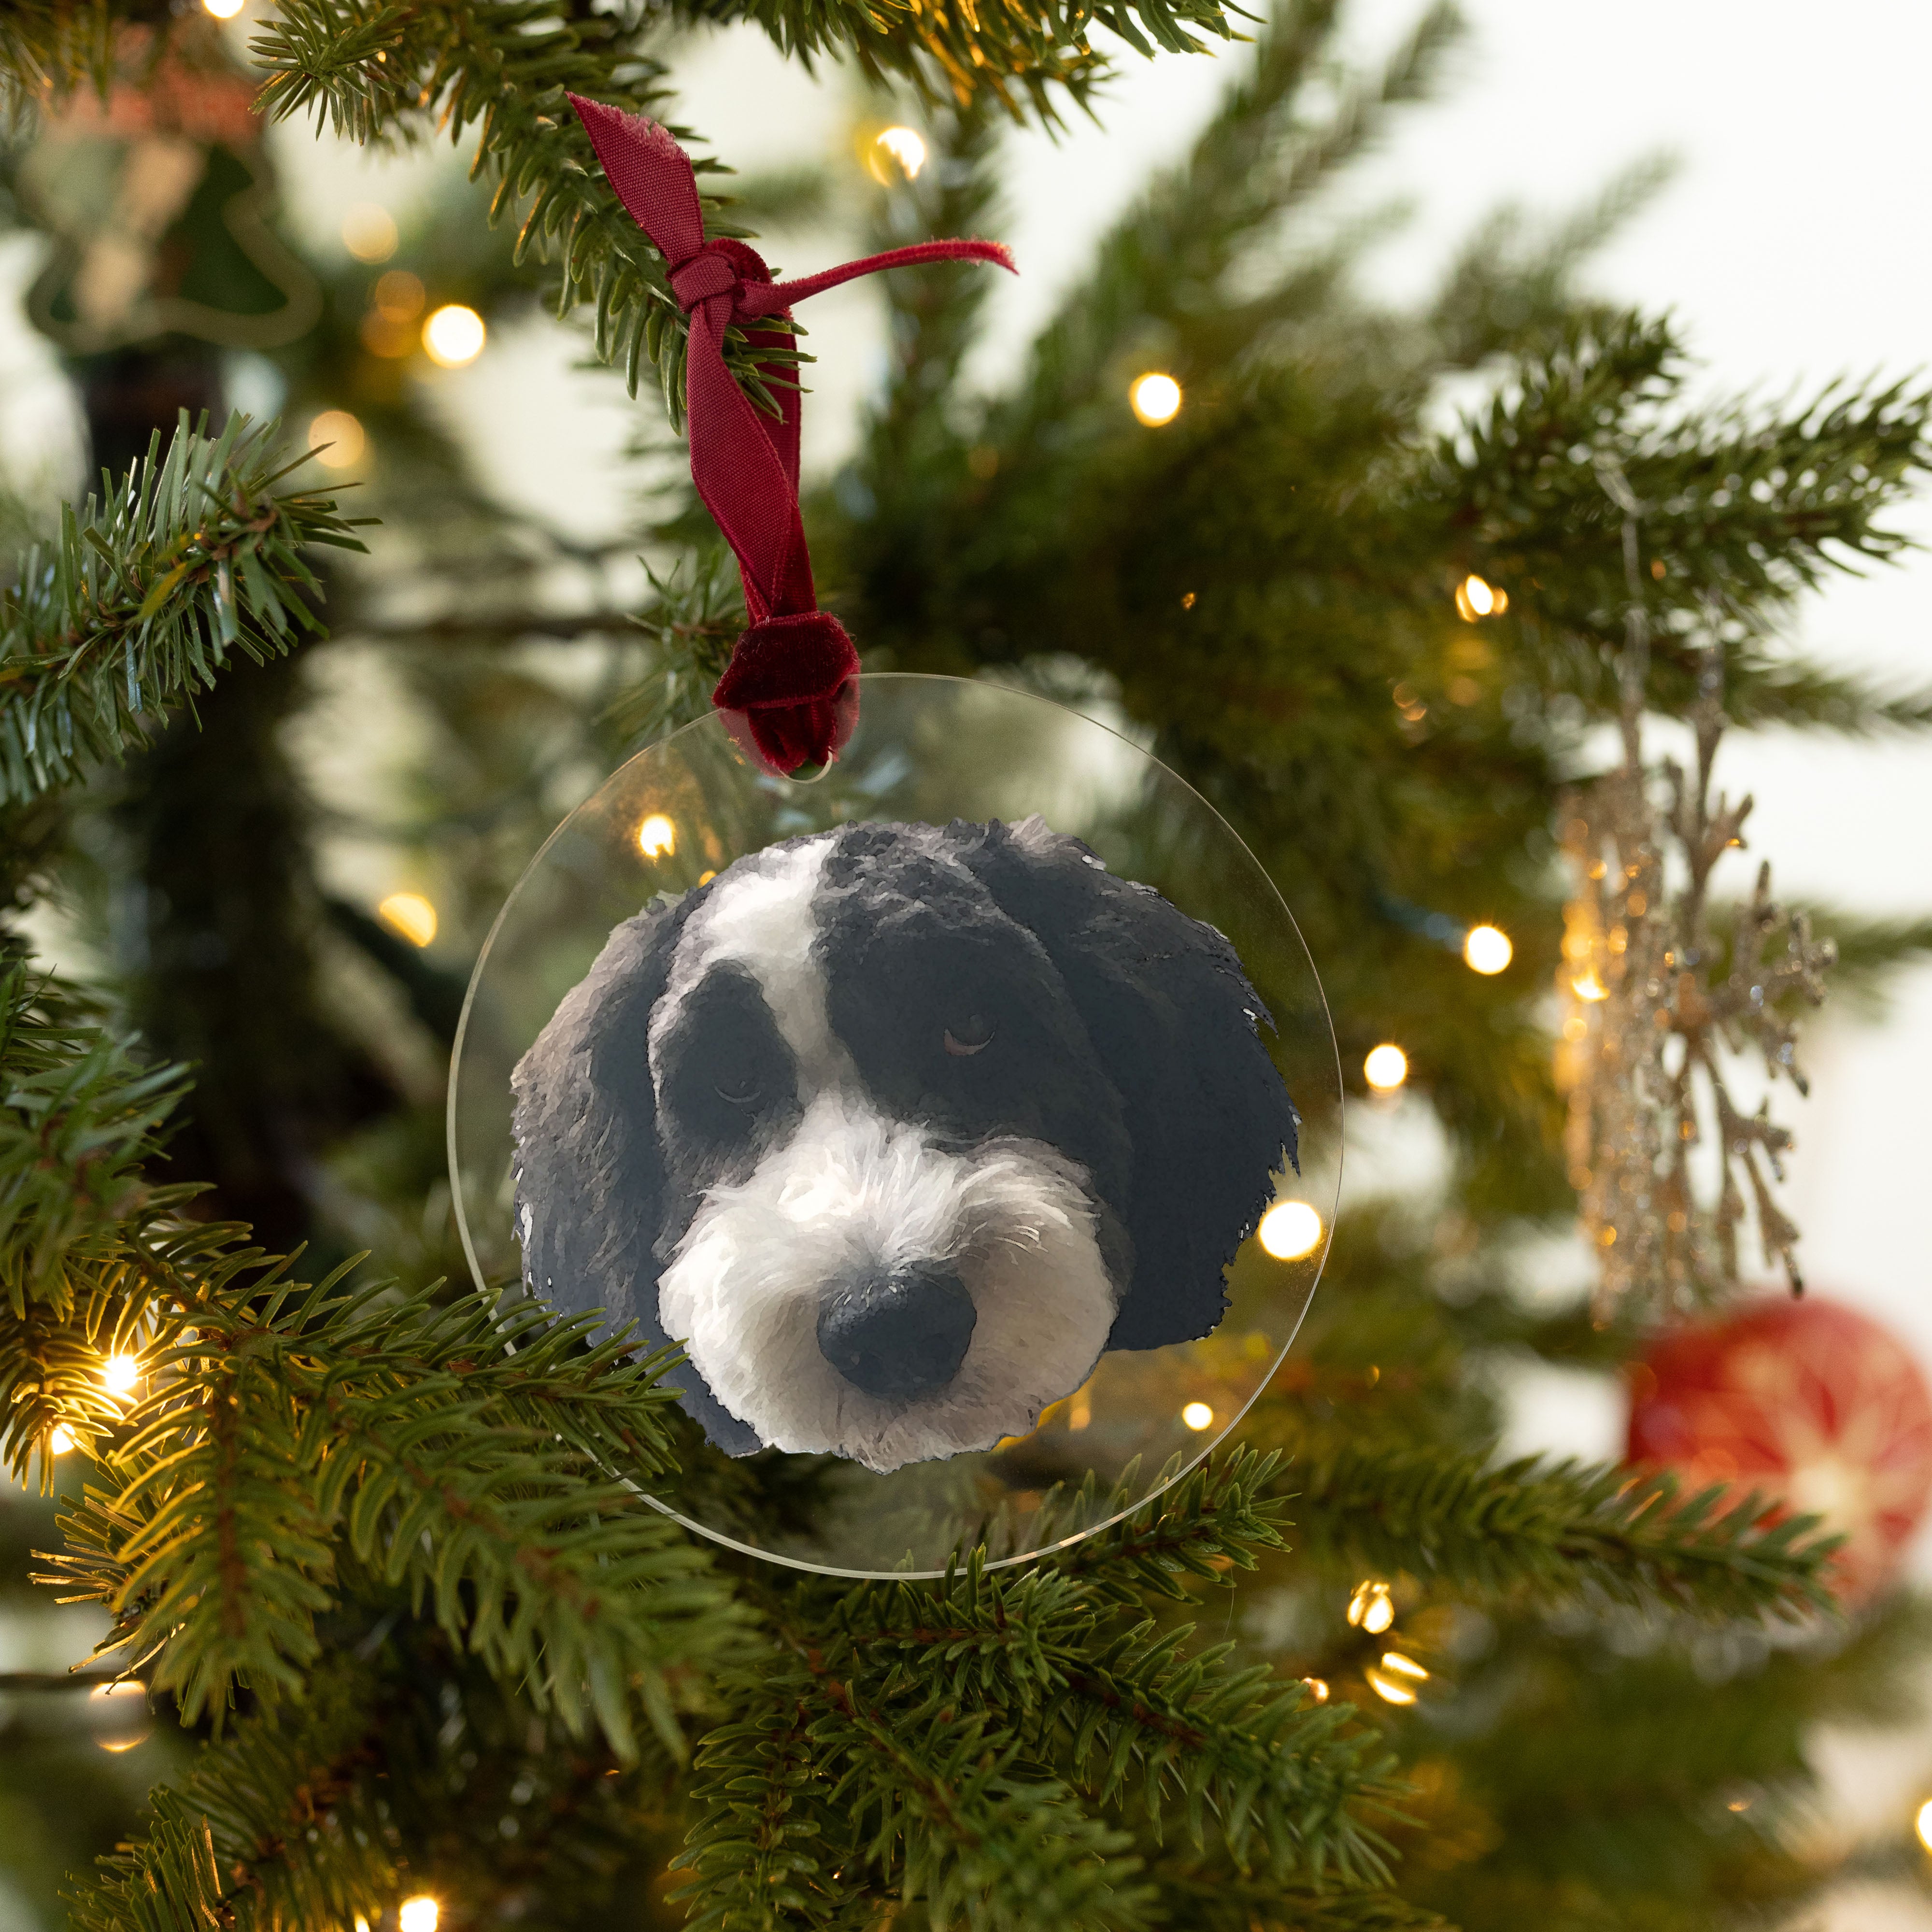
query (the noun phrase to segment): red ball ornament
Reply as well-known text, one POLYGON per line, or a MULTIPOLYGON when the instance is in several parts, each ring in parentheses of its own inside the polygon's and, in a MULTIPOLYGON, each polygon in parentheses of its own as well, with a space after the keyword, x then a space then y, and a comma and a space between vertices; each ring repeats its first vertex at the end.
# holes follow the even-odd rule
POLYGON ((1827 1528, 1848 1538, 1835 1560, 1834 1588, 1848 1601, 1869 1598, 1892 1578, 1932 1498, 1932 1394, 1912 1353, 1882 1326, 1845 1305, 1811 1298, 1758 1303, 1723 1321, 1686 1327, 1663 1335, 1630 1372, 1632 1396, 1627 1454, 1632 1463, 1675 1471, 1690 1495, 1720 1483, 1772 1497, 1787 1510, 1821 1516, 1827 1528))

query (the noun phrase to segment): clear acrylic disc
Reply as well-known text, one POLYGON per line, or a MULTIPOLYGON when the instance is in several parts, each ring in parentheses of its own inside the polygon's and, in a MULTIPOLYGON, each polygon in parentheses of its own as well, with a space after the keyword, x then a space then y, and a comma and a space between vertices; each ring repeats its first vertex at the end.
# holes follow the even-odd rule
MULTIPOLYGON (((883 1470, 842 1454, 754 1447, 747 1461, 728 1457, 689 1427, 681 1473, 651 1498, 692 1528, 729 1546, 799 1567, 849 1576, 929 1575, 975 1550, 994 1563, 1023 1561, 1094 1532, 1160 1492, 1229 1435, 1287 1353, 1326 1257, 1340 1178, 1342 1096, 1336 1046, 1317 974, 1290 914, 1265 872, 1229 826, 1197 792, 1138 746, 1090 716, 995 682, 890 674, 864 676, 858 727, 836 764, 808 784, 773 776, 745 754, 717 713, 682 728, 619 769, 546 842, 506 902, 476 964, 457 1040, 448 1100, 449 1156, 458 1220, 476 1281, 486 1292, 520 1294, 524 1287, 512 1076, 626 921, 703 903, 718 874, 769 848, 859 826, 931 827, 1042 820, 1052 832, 1082 841, 1112 878, 1152 888, 1181 913, 1224 935, 1274 1024, 1260 1036, 1299 1116, 1299 1174, 1282 1168, 1269 1209, 1226 1269, 1226 1312, 1204 1335, 1162 1345, 1108 1347, 1077 1387, 1057 1395, 1025 1434, 883 1470)), ((964 1024, 945 1052, 968 1055, 978 1044, 964 1024)), ((1216 1077, 1210 1048, 1199 1076, 1216 1077)), ((688 1366, 665 1378, 684 1388, 688 1366)))

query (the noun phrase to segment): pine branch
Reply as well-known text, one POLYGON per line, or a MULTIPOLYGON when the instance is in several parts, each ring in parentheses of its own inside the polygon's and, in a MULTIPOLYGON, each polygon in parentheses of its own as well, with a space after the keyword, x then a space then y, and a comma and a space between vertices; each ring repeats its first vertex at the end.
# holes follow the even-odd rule
POLYGON ((1293 1466, 1294 1515, 1305 1552, 1322 1562, 1389 1575, 1406 1571, 1462 1592, 1552 1609, 1594 1602, 1669 1608, 1710 1621, 1793 1618, 1832 1607, 1826 1568, 1840 1539, 1816 1534, 1816 1518, 1794 1516, 1767 1522, 1766 1500, 1711 1490, 1680 1502, 1674 1478, 1632 1479, 1628 1471, 1524 1460, 1497 1469, 1478 1456, 1365 1446, 1293 1466))
MULTIPOLYGON (((1090 274, 1071 291, 1034 346, 1030 368, 1018 391, 989 417, 988 439, 1018 463, 1046 424, 1055 426, 1054 442, 1064 445, 1067 422, 1111 388, 1115 358, 1151 329, 1186 324, 1197 308, 1221 325, 1226 277, 1254 244, 1384 129, 1391 109, 1423 97, 1461 28, 1460 17, 1448 3, 1432 7, 1376 79, 1352 84, 1326 121, 1305 128, 1298 110, 1330 44, 1336 10, 1333 0, 1300 0, 1270 24, 1250 75, 1231 88, 1185 164, 1156 179, 1100 245, 1090 274)), ((1256 310, 1256 328, 1269 318, 1256 310)))
MULTIPOLYGON (((187 1089, 184 1067, 142 1064, 134 1037, 117 1035, 106 1026, 104 1009, 69 987, 17 962, 0 965, 0 1296, 16 1322, 26 1320, 30 1302, 46 1304, 53 1316, 64 1319, 73 1312, 75 1269, 120 1252, 124 1226, 151 1198, 140 1168, 158 1153, 163 1127, 187 1089)), ((0 1382, 0 1411, 5 1408, 8 1392, 0 1382)))
POLYGON ((344 1287, 340 1272, 310 1288, 290 1283, 253 1250, 232 1246, 177 1282, 143 1361, 150 1390, 98 1456, 106 1480, 69 1511, 52 1580, 109 1607, 116 1621, 103 1647, 131 1646, 190 1718, 220 1723, 232 1686, 243 1682, 265 1702, 297 1691, 321 1652, 317 1618, 337 1599, 345 1555, 409 1596, 500 1677, 520 1678, 536 1709, 555 1709, 573 1735, 596 1727, 626 1759, 639 1748, 631 1712, 638 1706, 668 1750, 682 1748, 668 1676, 695 1658, 728 1656, 742 1628, 704 1558, 629 1486, 602 1473, 614 1465, 647 1475, 664 1465, 663 1360, 631 1361, 622 1337, 590 1346, 587 1322, 546 1324, 538 1309, 499 1318, 478 1298, 344 1287))
POLYGON ((289 651, 302 633, 321 628, 307 600, 320 589, 301 552, 311 543, 362 550, 331 498, 274 487, 299 462, 275 464, 272 425, 256 428, 236 415, 217 440, 181 424, 163 457, 158 434, 145 460, 78 512, 64 509, 59 538, 28 552, 13 587, 0 592, 0 801, 27 800, 134 747, 153 718, 209 686, 234 649, 258 662, 289 651))
MULTIPOLYGON (((250 46, 268 76, 260 105, 278 121, 308 112, 358 142, 422 140, 446 132, 453 143, 476 128, 472 174, 494 184, 490 220, 518 213, 515 260, 536 254, 561 266, 557 313, 591 302, 598 353, 621 366, 634 395, 646 361, 656 368, 673 426, 682 423, 687 322, 670 288, 662 259, 615 196, 566 94, 594 98, 626 112, 658 116, 668 98, 663 64, 646 50, 656 20, 634 11, 590 12, 567 0, 454 0, 430 9, 374 0, 284 0, 250 46)), ((739 329, 727 337, 727 360, 753 400, 774 414, 777 407, 739 329)), ((724 214, 728 198, 704 196, 707 236, 744 234, 724 214)), ((724 168, 718 160, 694 159, 700 189, 724 168)), ((798 362, 797 352, 763 348, 759 362, 798 362)), ((687 146, 697 137, 676 125, 670 130, 687 146)))
POLYGON ((1180 1598, 1180 1575, 1220 1578, 1280 1543, 1261 1492, 1274 1472, 1274 1460, 1242 1455, 1207 1469, 1049 1568, 1016 1576, 972 1561, 939 1586, 874 1585, 826 1603, 793 1634, 818 1687, 832 1682, 908 1736, 934 1719, 984 1720, 1000 1736, 1016 1730, 1030 1754, 1057 1767, 1068 1786, 1160 1838, 1172 1811, 1198 1848, 1213 1843, 1236 1869, 1263 1865, 1280 1877, 1358 1884, 1383 1878, 1382 1844, 1356 1814, 1389 1803, 1388 1763, 1345 1707, 1310 1708, 1299 1682, 1280 1682, 1264 1668, 1230 1669, 1228 1645, 1192 1649, 1191 1625, 1160 1630, 1144 1615, 1137 1586, 1180 1598))
POLYGON ((244 1718, 222 1742, 201 1754, 184 1783, 154 1792, 146 1834, 101 1861, 98 1876, 70 1895, 75 1932, 195 1932, 214 1926, 268 1928, 351 1925, 360 1917, 374 1922, 392 1905, 402 1874, 380 1756, 382 1688, 368 1665, 339 1657, 311 1680, 302 1704, 244 1718))

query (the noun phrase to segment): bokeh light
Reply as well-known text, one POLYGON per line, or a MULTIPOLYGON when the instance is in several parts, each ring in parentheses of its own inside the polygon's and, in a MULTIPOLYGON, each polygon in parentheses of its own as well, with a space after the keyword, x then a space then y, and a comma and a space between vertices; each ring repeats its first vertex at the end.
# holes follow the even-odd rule
POLYGON ((1467 622, 1474 622, 1484 617, 1501 615, 1508 609, 1508 596, 1500 587, 1491 585, 1480 576, 1472 574, 1457 585, 1454 597, 1459 614, 1467 622))
POLYGON ((1313 1208, 1298 1200, 1277 1202, 1262 1217, 1258 1232, 1260 1244, 1268 1255, 1282 1260, 1297 1259, 1311 1252, 1322 1239, 1323 1227, 1320 1216, 1313 1208))
POLYGON ((422 339, 428 356, 440 367, 453 369, 466 366, 482 354, 488 335, 484 320, 476 311, 463 304, 449 304, 434 310, 424 325, 422 339))
POLYGON ((417 1894, 401 1902, 398 1915, 400 1932, 436 1932, 440 1917, 440 1906, 436 1898, 427 1894, 417 1894))
POLYGON ((646 857, 669 856, 675 852, 676 841, 676 828, 672 820, 664 814, 656 812, 646 817, 639 825, 637 835, 638 846, 646 857))
POLYGON ((439 927, 438 915, 433 904, 419 893, 402 892, 389 895, 377 907, 378 916, 393 930, 419 948, 428 946, 435 939, 439 927))
POLYGON ((1183 394, 1180 384, 1170 375, 1160 372, 1148 372, 1137 377, 1130 388, 1130 403, 1138 421, 1148 426, 1160 426, 1172 420, 1182 406, 1183 394))
POLYGON ((206 13, 217 20, 224 20, 232 19, 242 11, 246 0, 201 0, 201 4, 206 13))
POLYGON ((875 146, 896 161, 908 180, 916 178, 926 164, 928 154, 926 142, 916 131, 908 127, 896 126, 885 129, 876 138, 875 146))
POLYGON ((362 202, 352 204, 344 212, 340 229, 344 246, 355 259, 372 264, 388 260, 395 252, 400 240, 396 222, 386 208, 375 202, 362 202))
POLYGON ((1185 1405, 1181 1411, 1181 1420, 1187 1428, 1197 1432, 1204 1431, 1213 1425, 1215 1412, 1208 1403, 1194 1400, 1185 1405))
POLYGON ((1478 974, 1489 976, 1501 973, 1508 966, 1513 956, 1513 945, 1507 934, 1495 926, 1485 924, 1472 928, 1465 937, 1462 952, 1466 964, 1478 974))
POLYGON ((1366 1057, 1364 1069, 1364 1076, 1371 1088, 1379 1092, 1392 1092, 1402 1086, 1408 1076, 1408 1064, 1406 1054, 1400 1046, 1389 1042, 1377 1045, 1366 1057))
POLYGON ((1352 1596, 1346 1614, 1348 1624, 1378 1635, 1389 1628, 1395 1616, 1391 1594, 1388 1583, 1367 1579, 1358 1585, 1352 1596))
POLYGON ((367 436, 358 418, 346 410, 329 410, 322 412, 312 419, 308 428, 308 442, 321 463, 333 470, 351 469, 360 461, 367 448, 367 436))

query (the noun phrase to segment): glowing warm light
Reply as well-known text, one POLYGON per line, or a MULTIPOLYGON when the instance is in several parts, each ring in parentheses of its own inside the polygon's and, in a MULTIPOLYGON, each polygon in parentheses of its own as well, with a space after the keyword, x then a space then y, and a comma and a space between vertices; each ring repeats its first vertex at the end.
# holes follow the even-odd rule
POLYGON ((1258 1232, 1261 1244, 1265 1252, 1278 1259, 1289 1260, 1306 1256, 1317 1246, 1323 1237, 1323 1226, 1319 1215, 1311 1206, 1301 1202, 1291 1201, 1276 1203, 1262 1216, 1258 1232))
POLYGON ((1494 926, 1484 924, 1471 928, 1464 938, 1462 952, 1466 963, 1475 972, 1486 976, 1499 974, 1508 966, 1513 956, 1513 944, 1506 934, 1494 926))
POLYGON ((876 138, 875 146, 890 155, 898 164, 908 179, 916 178, 925 164, 928 154, 926 142, 918 133, 908 127, 896 126, 884 130, 876 138))
POLYGON ((638 846, 645 856, 652 858, 673 854, 676 848, 676 828, 672 820, 664 814, 653 813, 646 817, 639 825, 637 836, 638 846))
POLYGON ((1210 1427, 1214 1420, 1214 1412, 1210 1405, 1196 1401, 1186 1403, 1181 1412, 1181 1419, 1186 1428, 1198 1432, 1210 1427))
POLYGON ((140 1376, 140 1364, 135 1356, 119 1353, 107 1360, 102 1371, 103 1383, 109 1392, 116 1395, 126 1394, 134 1388, 140 1376))
POLYGON ((1384 1670, 1418 1682, 1427 1681, 1430 1675, 1426 1669, 1414 1660, 1400 1652, 1393 1651, 1383 1654, 1381 1661, 1384 1670))
POLYGON ((1310 1694, 1311 1701, 1318 1705, 1327 1702, 1330 1695, 1330 1688, 1325 1680, 1313 1676, 1307 1676, 1300 1680, 1310 1694))
POLYGON ((364 1916, 358 1913, 354 1918, 354 1932, 370 1932, 369 1921, 364 1916))
POLYGON ((398 1910, 398 1923, 401 1932, 436 1932, 440 1917, 440 1907, 436 1898, 427 1894, 418 1894, 403 1901, 398 1910))
POLYGON ((395 252, 400 239, 396 223, 387 209, 379 204, 365 202, 352 204, 344 214, 340 231, 344 245, 353 257, 372 264, 388 260, 395 252))
POLYGON ((241 12, 246 0, 200 0, 204 10, 215 19, 224 20, 233 18, 241 12))
POLYGON ((1578 998, 1586 1002, 1600 1002, 1608 998, 1608 990, 1594 968, 1571 980, 1571 989, 1578 998))
POLYGON ((93 1708, 90 1714, 98 1727, 93 1740, 98 1748, 115 1754, 129 1750, 143 1742, 152 1729, 145 1687, 139 1682, 124 1682, 98 1685, 90 1691, 88 1701, 93 1708))
POLYGON ((332 410, 321 412, 311 420, 308 430, 308 441, 320 462, 332 469, 344 470, 353 467, 362 459, 367 446, 367 436, 359 421, 346 410, 332 410))
POLYGON ((1472 573, 1456 586, 1454 600, 1458 613, 1466 622, 1474 622, 1486 616, 1502 615, 1508 608, 1509 598, 1504 590, 1472 573))
POLYGON ((1932 1851, 1932 1799, 1928 1799, 1918 1809, 1915 1819, 1915 1830, 1921 1842, 1928 1851, 1932 1851))
POLYGON ((1412 1706, 1417 1702, 1417 1694, 1414 1689, 1378 1669, 1371 1668, 1364 1672, 1366 1680, 1372 1690, 1385 1702, 1396 1706, 1412 1706))
POLYGON ((714 869, 707 869, 700 873, 698 884, 701 887, 707 884, 718 875, 714 869))
POLYGON ((1148 426, 1160 426, 1172 420, 1180 408, 1183 398, 1180 386, 1172 376, 1161 372, 1148 372, 1136 378, 1130 388, 1130 404, 1139 422, 1148 426))
POLYGON ((76 1447, 76 1439, 71 1431, 64 1424, 56 1424, 50 1432, 49 1438, 49 1452, 56 1457, 68 1453, 76 1447))
POLYGON ((1380 1092, 1391 1092, 1401 1087, 1408 1076, 1408 1063, 1402 1048, 1392 1043, 1378 1044, 1366 1057, 1364 1070, 1365 1077, 1370 1087, 1380 1092))
POLYGON ((432 903, 419 894, 404 892, 392 894, 381 902, 377 908, 378 916, 398 933, 418 947, 426 947, 435 939, 439 927, 438 915, 432 903))
POLYGON ((1371 1580, 1359 1583, 1352 1595, 1346 1612, 1348 1623, 1376 1635, 1388 1629, 1394 1621, 1394 1610, 1388 1585, 1371 1580))
POLYGON ((464 305, 452 304, 440 307, 430 314, 423 327, 422 341, 430 358, 442 368, 454 369, 464 367, 476 360, 484 346, 488 332, 482 318, 476 311, 464 305))

